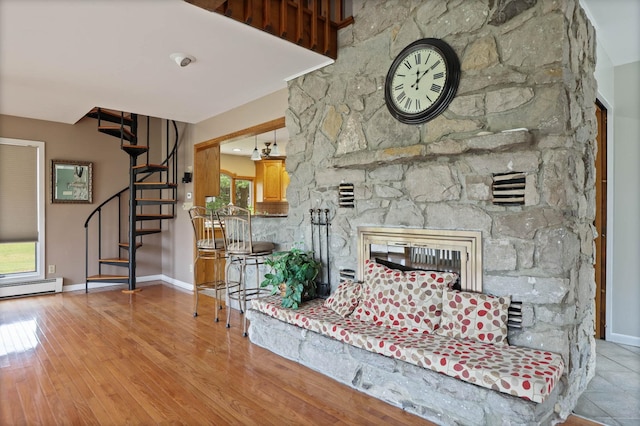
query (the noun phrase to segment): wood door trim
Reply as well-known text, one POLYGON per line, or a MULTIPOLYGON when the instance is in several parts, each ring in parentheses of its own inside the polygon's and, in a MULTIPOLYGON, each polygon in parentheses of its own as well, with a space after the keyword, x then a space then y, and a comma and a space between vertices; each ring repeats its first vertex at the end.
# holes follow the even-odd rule
POLYGON ((253 126, 218 137, 196 144, 193 149, 197 150, 206 149, 211 146, 215 145, 219 145, 223 142, 242 137, 248 137, 253 136, 270 131, 285 127, 285 117, 280 117, 280 118, 269 121, 253 126))
POLYGON ((595 182, 596 195, 595 199, 596 203, 596 211, 594 224, 598 234, 595 240, 595 278, 596 286, 594 319, 595 325, 595 337, 604 339, 606 335, 606 255, 607 242, 606 240, 607 230, 607 108, 601 103, 597 99, 595 104, 596 110, 597 132, 596 136, 597 152, 595 160, 596 173, 595 182))

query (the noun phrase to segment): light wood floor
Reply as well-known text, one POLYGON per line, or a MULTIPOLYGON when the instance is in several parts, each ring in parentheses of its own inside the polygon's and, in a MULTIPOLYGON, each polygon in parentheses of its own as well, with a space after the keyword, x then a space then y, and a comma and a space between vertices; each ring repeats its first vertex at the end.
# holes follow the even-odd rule
MULTIPOLYGON (((238 315, 234 312, 231 329, 213 321, 213 300, 202 296, 199 318, 192 318, 192 295, 158 283, 144 288, 142 292, 130 296, 117 290, 59 294, 0 301, 0 425, 145 424, 260 424, 371 424, 416 425, 428 423, 399 409, 362 394, 308 369, 253 345, 241 335, 238 315)), ((572 416, 566 424, 576 426, 594 424, 572 416)))

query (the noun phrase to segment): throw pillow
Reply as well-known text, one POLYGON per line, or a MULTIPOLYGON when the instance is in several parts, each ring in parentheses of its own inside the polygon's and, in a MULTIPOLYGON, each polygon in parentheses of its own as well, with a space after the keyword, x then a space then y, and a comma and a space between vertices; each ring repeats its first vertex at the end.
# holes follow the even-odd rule
POLYGON ((361 288, 360 304, 356 308, 353 314, 354 319, 371 322, 381 325, 377 314, 376 301, 371 289, 376 286, 383 286, 388 282, 389 277, 395 272, 369 259, 365 261, 363 281, 361 288))
POLYGON ((438 327, 442 308, 442 295, 443 289, 455 282, 458 277, 456 273, 418 270, 405 272, 389 269, 384 266, 367 261, 365 269, 365 279, 362 292, 361 302, 354 312, 354 318, 375 323, 382 326, 387 326, 415 332, 432 332, 438 327))
MULTIPOLYGON (((375 258, 375 262, 388 268, 394 270, 402 271, 405 272, 431 270, 427 269, 419 268, 411 266, 407 266, 380 258, 375 258)), ((460 280, 458 274, 456 274, 456 279, 447 286, 456 290, 461 290, 460 280)), ((450 272, 448 271, 441 271, 444 272, 450 272)), ((440 272, 439 270, 435 272, 440 272)))
POLYGON ((413 271, 405 273, 398 272, 392 275, 384 288, 378 285, 372 289, 372 295, 376 301, 375 308, 380 321, 384 325, 414 332, 432 333, 439 325, 442 308, 442 296, 445 288, 457 279, 457 275, 453 273, 430 271, 413 271))
POLYGON ((496 345, 508 345, 507 334, 508 309, 511 301, 510 296, 498 297, 484 294, 451 290, 445 289, 443 297, 443 306, 441 322, 436 334, 455 338, 468 339, 483 343, 488 343, 496 345))
POLYGON ((361 287, 362 289, 361 283, 354 282, 351 280, 346 280, 340 284, 331 296, 324 301, 324 306, 331 309, 335 312, 343 317, 346 317, 350 315, 358 305, 360 301, 361 287))

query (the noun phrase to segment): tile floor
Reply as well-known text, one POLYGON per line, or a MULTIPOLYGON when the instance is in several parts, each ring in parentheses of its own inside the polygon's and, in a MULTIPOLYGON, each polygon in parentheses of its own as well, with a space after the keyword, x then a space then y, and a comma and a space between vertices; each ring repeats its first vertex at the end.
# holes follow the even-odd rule
POLYGON ((589 384, 587 389, 580 398, 574 410, 575 414, 609 426, 640 426, 640 347, 617 344, 602 340, 597 340, 596 345, 597 358, 596 363, 596 374, 589 384))

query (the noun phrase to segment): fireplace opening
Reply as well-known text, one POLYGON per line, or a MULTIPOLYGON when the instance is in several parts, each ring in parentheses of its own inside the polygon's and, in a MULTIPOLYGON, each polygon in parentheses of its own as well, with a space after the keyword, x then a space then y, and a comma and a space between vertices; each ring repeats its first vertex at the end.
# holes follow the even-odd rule
POLYGON ((410 268, 454 272, 458 273, 460 277, 459 285, 462 290, 478 292, 482 292, 482 236, 480 231, 437 230, 425 229, 378 227, 358 227, 358 277, 362 280, 365 260, 369 259, 384 262, 391 262, 396 265, 395 269, 410 268))

